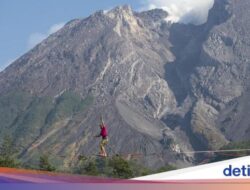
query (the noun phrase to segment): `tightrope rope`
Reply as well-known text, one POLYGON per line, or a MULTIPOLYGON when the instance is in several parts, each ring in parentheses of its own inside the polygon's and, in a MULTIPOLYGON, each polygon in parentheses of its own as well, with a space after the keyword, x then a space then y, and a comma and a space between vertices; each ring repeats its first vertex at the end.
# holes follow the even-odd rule
MULTIPOLYGON (((167 152, 173 152, 179 154, 195 154, 212 153, 218 153, 235 152, 243 152, 250 151, 250 149, 227 149, 223 150, 209 150, 193 151, 184 151, 178 152, 171 150, 167 152)), ((140 153, 125 153, 117 154, 115 155, 125 156, 129 156, 138 157, 143 156, 145 157, 152 156, 156 155, 155 156, 163 155, 164 154, 163 152, 159 153, 160 152, 156 153, 156 152, 154 153, 148 153, 144 154, 140 153)), ((240 156, 236 154, 234 155, 231 154, 230 156, 240 156)))
POLYGON ((181 152, 179 153, 192 154, 207 153, 212 153, 227 152, 239 152, 250 151, 250 149, 227 149, 223 150, 211 150, 197 151, 181 152))

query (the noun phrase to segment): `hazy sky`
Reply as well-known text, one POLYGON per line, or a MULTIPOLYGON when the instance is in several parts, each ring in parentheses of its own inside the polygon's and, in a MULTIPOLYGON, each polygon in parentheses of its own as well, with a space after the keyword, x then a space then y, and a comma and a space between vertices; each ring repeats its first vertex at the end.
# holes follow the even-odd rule
POLYGON ((52 33, 59 29, 67 22, 75 18, 83 18, 88 16, 98 10, 106 10, 114 7, 118 5, 129 4, 134 10, 138 10, 152 8, 160 7, 166 10, 172 11, 172 15, 173 21, 181 21, 185 22, 185 15, 188 15, 188 21, 192 22, 192 14, 201 18, 206 17, 206 11, 204 11, 204 7, 209 7, 214 0, 0 0, 0 71, 16 59, 32 48, 32 47, 52 33))

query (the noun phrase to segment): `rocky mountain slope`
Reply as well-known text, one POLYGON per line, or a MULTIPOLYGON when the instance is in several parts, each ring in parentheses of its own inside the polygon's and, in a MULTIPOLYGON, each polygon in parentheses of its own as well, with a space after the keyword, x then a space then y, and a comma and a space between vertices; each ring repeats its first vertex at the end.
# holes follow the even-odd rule
POLYGON ((231 141, 249 140, 250 134, 250 128, 248 118, 250 94, 249 89, 250 26, 248 21, 250 4, 249 0, 215 0, 215 4, 209 13, 208 21, 201 26, 168 23, 164 20, 169 14, 159 9, 139 13, 132 11, 129 6, 120 6, 106 13, 100 11, 84 19, 73 20, 20 58, 0 73, 0 116, 1 138, 7 134, 12 136, 16 146, 21 152, 20 157, 24 160, 35 163, 38 156, 42 153, 48 153, 64 168, 70 167, 76 160, 79 154, 89 155, 96 154, 98 150, 98 140, 92 137, 99 132, 98 123, 99 118, 102 114, 108 126, 110 143, 108 150, 110 154, 118 153, 124 155, 128 155, 132 153, 141 154, 140 159, 147 165, 153 167, 161 166, 167 163, 171 163, 180 167, 196 164, 198 157, 191 152, 197 150, 217 149, 231 141))

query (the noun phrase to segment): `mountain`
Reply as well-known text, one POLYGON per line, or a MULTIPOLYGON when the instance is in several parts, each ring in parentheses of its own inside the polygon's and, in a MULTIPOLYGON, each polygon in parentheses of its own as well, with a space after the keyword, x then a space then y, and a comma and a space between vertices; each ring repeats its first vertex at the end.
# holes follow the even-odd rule
POLYGON ((205 24, 197 26, 191 24, 169 23, 164 20, 169 14, 160 9, 136 13, 128 6, 119 6, 107 12, 100 11, 84 19, 76 19, 69 22, 60 30, 50 36, 30 51, 21 57, 0 73, 0 140, 5 134, 13 137, 15 146, 20 150, 20 158, 29 163, 36 163, 39 156, 43 153, 47 153, 54 157, 55 162, 63 168, 70 168, 80 154, 92 155, 97 153, 99 140, 92 137, 99 132, 98 122, 101 114, 108 126, 109 134, 109 153, 132 156, 136 153, 144 164, 151 167, 157 167, 170 163, 180 167, 197 164, 201 156, 191 152, 198 150, 216 150, 230 142, 249 140, 250 130, 248 115, 250 106, 249 77, 250 43, 249 32, 250 27, 248 23, 250 3, 248 0, 215 0, 214 7, 210 10, 208 20, 205 24))

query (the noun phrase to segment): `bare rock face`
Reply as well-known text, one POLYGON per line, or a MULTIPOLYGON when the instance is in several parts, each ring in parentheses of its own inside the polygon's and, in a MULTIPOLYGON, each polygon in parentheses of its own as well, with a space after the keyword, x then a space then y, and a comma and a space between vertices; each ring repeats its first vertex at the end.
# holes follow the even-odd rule
POLYGON ((202 142, 210 149, 212 149, 216 150, 223 146, 223 145, 227 144, 227 140, 226 139, 215 126, 215 121, 218 116, 218 111, 214 108, 203 101, 199 100, 196 104, 193 110, 191 124, 191 128, 193 132, 200 140, 202 142))
POLYGON ((169 13, 159 9, 138 13, 134 12, 129 6, 119 6, 108 12, 99 11, 85 19, 77 19, 69 22, 60 30, 52 35, 16 61, 0 73, 0 88, 1 136, 10 134, 14 137, 16 146, 21 150, 21 158, 35 163, 40 152, 52 152, 62 167, 69 167, 76 159, 79 154, 91 155, 98 151, 98 141, 92 138, 99 131, 98 122, 100 115, 104 117, 109 129, 110 146, 108 150, 110 154, 118 153, 125 155, 136 153, 145 155, 141 158, 146 165, 153 167, 161 166, 167 163, 175 164, 179 167, 196 164, 196 156, 190 152, 203 149, 218 149, 230 141, 245 140, 249 139, 248 113, 249 87, 249 26, 248 22, 250 3, 246 0, 216 0, 214 6, 210 11, 207 23, 199 26, 167 23, 165 19, 169 13), (63 160, 57 157, 63 155, 63 160))

